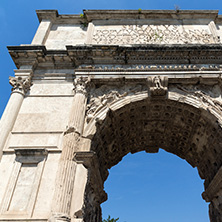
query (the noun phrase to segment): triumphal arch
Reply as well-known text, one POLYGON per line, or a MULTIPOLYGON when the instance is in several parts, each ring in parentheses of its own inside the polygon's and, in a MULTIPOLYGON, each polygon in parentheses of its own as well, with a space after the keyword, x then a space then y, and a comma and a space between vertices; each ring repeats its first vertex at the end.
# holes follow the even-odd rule
POLYGON ((101 213, 100 204, 107 199, 104 183, 108 176, 108 169, 117 164, 129 152, 133 153, 144 150, 148 153, 155 153, 161 148, 184 159, 193 167, 197 167, 200 178, 204 180, 205 190, 202 195, 203 199, 209 203, 209 216, 211 222, 222 222, 222 75, 222 16, 215 11, 109 10, 87 10, 81 15, 61 15, 55 10, 41 10, 37 12, 40 24, 31 44, 7 47, 17 68, 14 77, 10 77, 9 82, 12 86, 12 94, 1 120, 0 131, 0 222, 24 221, 44 221, 101 222, 101 213))

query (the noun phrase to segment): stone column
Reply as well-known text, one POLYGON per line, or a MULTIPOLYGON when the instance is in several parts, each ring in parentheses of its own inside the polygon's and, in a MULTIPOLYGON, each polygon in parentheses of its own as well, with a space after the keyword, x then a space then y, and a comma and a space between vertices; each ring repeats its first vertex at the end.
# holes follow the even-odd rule
POLYGON ((2 116, 0 123, 0 159, 1 159, 4 146, 7 138, 14 125, 16 119, 26 92, 28 91, 31 85, 31 76, 25 77, 18 76, 16 77, 9 77, 9 82, 12 86, 12 93, 5 110, 2 116))
POLYGON ((63 147, 60 159, 59 166, 57 174, 56 185, 53 204, 52 209, 52 215, 49 221, 70 221, 70 210, 73 192, 75 175, 76 171, 76 163, 74 160, 74 153, 78 151, 78 143, 83 130, 85 115, 87 96, 86 86, 89 81, 88 78, 84 78, 80 77, 80 78, 75 79, 75 94, 73 100, 70 114, 69 121, 66 132, 64 134, 63 143, 63 147))

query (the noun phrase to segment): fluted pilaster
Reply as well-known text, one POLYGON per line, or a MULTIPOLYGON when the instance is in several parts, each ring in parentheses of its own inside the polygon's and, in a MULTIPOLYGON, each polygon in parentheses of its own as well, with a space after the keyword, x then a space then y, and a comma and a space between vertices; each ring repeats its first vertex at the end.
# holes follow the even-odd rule
POLYGON ((74 160, 73 161, 75 151, 78 151, 78 142, 83 129, 85 114, 87 97, 86 88, 88 82, 89 82, 88 78, 79 78, 74 81, 75 90, 75 94, 73 100, 68 124, 67 129, 64 133, 62 154, 60 159, 55 192, 54 199, 53 210, 52 208, 53 213, 50 220, 59 221, 70 221, 70 210, 73 191, 76 168, 76 164, 74 160))

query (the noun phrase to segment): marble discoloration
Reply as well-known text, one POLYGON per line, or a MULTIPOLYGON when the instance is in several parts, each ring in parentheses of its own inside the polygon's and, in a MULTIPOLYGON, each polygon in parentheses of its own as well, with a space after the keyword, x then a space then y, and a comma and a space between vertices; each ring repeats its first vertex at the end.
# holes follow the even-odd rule
POLYGON ((126 10, 85 10, 83 15, 61 15, 55 10, 41 10, 37 12, 40 24, 31 45, 9 46, 9 52, 18 69, 10 80, 13 91, 0 123, 0 187, 0 222, 24 221, 55 222, 101 222, 101 213, 100 204, 108 199, 104 187, 104 183, 108 176, 108 170, 119 162, 125 155, 143 150, 149 153, 157 153, 160 147, 184 159, 192 166, 197 168, 200 176, 204 181, 205 190, 202 195, 209 204, 209 217, 212 222, 222 222, 222 182, 221 178, 222 154, 221 148, 222 128, 222 47, 220 43, 222 34, 222 18, 218 11, 126 10), (24 195, 20 195, 23 188, 27 188, 24 195))

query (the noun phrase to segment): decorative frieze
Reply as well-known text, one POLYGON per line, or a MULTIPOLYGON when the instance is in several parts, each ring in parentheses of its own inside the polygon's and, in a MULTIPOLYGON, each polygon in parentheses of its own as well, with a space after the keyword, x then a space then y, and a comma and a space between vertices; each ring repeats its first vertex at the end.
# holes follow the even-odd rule
POLYGON ((217 39, 215 40, 213 35, 207 30, 202 28, 200 29, 190 29, 186 28, 181 25, 124 25, 122 26, 116 26, 116 29, 97 29, 93 36, 93 44, 129 45, 130 44, 186 44, 190 43, 195 44, 208 44, 217 43, 220 41, 217 39))
POLYGON ((222 65, 217 64, 219 65, 211 64, 213 65, 205 64, 203 65, 199 64, 186 64, 174 65, 176 64, 168 65, 142 65, 138 64, 136 65, 130 64, 132 65, 82 65, 77 68, 76 71, 98 72, 124 72, 128 71, 128 72, 132 71, 137 72, 143 72, 162 71, 218 71, 222 70, 222 65))

